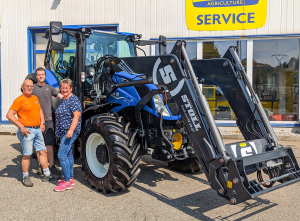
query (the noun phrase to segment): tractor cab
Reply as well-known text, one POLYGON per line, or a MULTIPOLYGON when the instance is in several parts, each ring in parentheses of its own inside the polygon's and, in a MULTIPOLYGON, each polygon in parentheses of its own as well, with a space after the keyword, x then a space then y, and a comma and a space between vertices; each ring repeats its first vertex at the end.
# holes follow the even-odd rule
POLYGON ((93 103, 93 99, 90 93, 93 83, 93 75, 96 65, 98 59, 106 55, 111 55, 119 57, 132 57, 136 56, 136 51, 134 37, 136 35, 129 33, 119 33, 95 30, 85 27, 77 26, 69 27, 62 29, 62 26, 53 21, 53 25, 45 32, 45 38, 49 38, 44 64, 46 68, 52 72, 52 75, 46 75, 53 78, 54 75, 55 80, 50 81, 52 86, 58 86, 60 81, 65 78, 69 78, 72 79, 74 87, 74 93, 76 94, 83 99, 84 105, 91 106, 88 104, 93 103), (85 79, 84 82, 80 79, 85 79))

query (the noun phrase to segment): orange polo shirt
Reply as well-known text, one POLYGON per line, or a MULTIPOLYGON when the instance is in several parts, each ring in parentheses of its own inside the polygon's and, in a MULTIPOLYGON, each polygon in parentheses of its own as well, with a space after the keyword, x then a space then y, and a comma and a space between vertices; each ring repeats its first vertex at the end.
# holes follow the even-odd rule
POLYGON ((37 97, 33 95, 29 97, 27 97, 22 94, 16 99, 14 101, 10 109, 15 110, 17 113, 18 120, 25 126, 37 126, 41 124, 40 113, 40 109, 41 109, 39 101, 37 97))

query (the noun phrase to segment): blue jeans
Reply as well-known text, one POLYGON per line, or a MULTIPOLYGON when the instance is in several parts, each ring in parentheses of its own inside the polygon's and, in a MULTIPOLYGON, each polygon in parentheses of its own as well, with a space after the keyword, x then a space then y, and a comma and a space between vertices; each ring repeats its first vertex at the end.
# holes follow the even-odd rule
POLYGON ((31 132, 29 133, 27 138, 25 134, 23 137, 19 128, 17 131, 17 136, 21 143, 23 151, 23 155, 27 156, 31 156, 31 155, 33 152, 33 146, 35 147, 36 151, 42 151, 46 150, 46 146, 45 145, 43 136, 42 132, 40 128, 35 129, 33 128, 25 128, 31 132))
POLYGON ((74 164, 74 160, 72 150, 72 145, 76 139, 77 138, 76 133, 73 133, 73 135, 71 138, 67 139, 65 134, 61 139, 61 141, 58 153, 58 158, 60 162, 64 176, 64 180, 67 182, 68 182, 73 178, 74 174, 74 168, 73 170, 74 164))

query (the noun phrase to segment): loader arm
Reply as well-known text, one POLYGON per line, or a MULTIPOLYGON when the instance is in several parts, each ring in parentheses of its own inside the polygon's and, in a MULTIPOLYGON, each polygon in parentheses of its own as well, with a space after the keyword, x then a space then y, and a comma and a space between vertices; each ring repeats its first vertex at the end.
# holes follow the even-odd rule
MULTIPOLYGON (((170 93, 173 99, 178 106, 181 115, 185 125, 190 142, 204 170, 206 176, 211 186, 220 195, 227 198, 234 204, 239 203, 266 192, 300 180, 299 166, 290 147, 284 148, 276 143, 277 141, 269 125, 266 124, 261 105, 253 93, 253 89, 249 87, 249 83, 245 74, 239 65, 239 61, 233 56, 227 58, 223 58, 191 62, 189 60, 186 53, 183 41, 177 41, 171 53, 173 54, 146 57, 126 58, 122 60, 136 73, 141 73, 145 75, 146 82, 165 87, 170 93), (245 142, 224 145, 223 141, 214 120, 208 104, 199 86, 197 78, 197 74, 209 82, 222 86, 226 92, 231 104, 238 110, 238 105, 233 102, 241 102, 244 106, 241 112, 246 112, 237 114, 246 140, 245 142), (263 170, 268 172, 271 171, 274 176, 269 175, 272 183, 278 180, 282 183, 269 189, 265 189, 261 186, 267 183, 267 181, 248 180, 247 175, 254 172, 263 170), (248 119, 253 116, 257 122, 255 128, 257 134, 249 132, 245 129, 248 119), (220 80, 219 77, 221 76, 227 76, 220 80), (250 90, 250 96, 247 91, 250 90), (197 73, 194 73, 194 68, 197 73)), ((123 85, 118 83, 118 87, 126 86, 132 82, 128 82, 123 85)))
POLYGON ((200 84, 207 84, 216 85, 220 87, 232 109, 236 117, 237 124, 245 139, 246 140, 250 140, 264 138, 268 142, 270 149, 273 145, 272 142, 277 144, 277 140, 273 133, 269 133, 262 119, 268 120, 266 115, 261 116, 258 110, 260 102, 256 97, 252 87, 247 84, 249 84, 247 76, 245 76, 234 66, 235 71, 228 72, 223 67, 231 64, 235 64, 240 61, 235 61, 234 55, 236 48, 231 47, 223 57, 231 61, 229 64, 226 60, 221 66, 218 66, 217 59, 191 60, 191 64, 200 84))

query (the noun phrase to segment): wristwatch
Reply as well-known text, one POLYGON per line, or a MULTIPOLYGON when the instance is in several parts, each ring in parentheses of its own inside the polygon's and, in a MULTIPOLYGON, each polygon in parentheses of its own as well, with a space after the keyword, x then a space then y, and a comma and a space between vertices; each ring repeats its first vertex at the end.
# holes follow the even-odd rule
POLYGON ((41 122, 41 123, 45 125, 45 122, 41 122))

